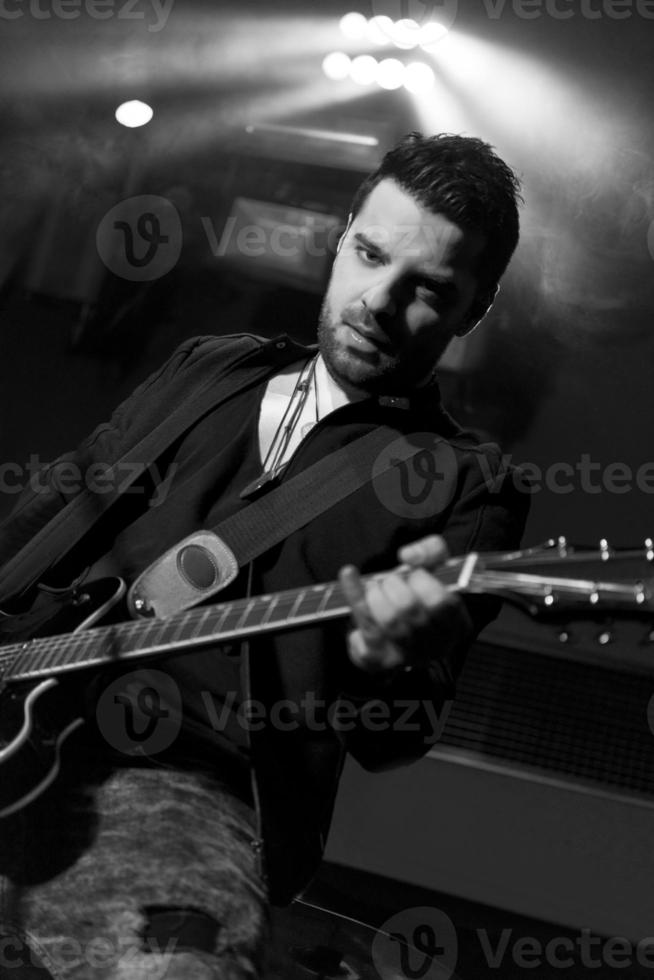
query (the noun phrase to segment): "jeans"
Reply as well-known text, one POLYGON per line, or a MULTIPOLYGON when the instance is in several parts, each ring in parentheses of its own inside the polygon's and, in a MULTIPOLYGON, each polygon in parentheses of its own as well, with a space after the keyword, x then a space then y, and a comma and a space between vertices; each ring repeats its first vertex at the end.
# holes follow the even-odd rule
POLYGON ((259 873, 254 812, 250 806, 224 786, 207 775, 173 769, 136 767, 114 770, 93 784, 59 781, 28 808, 0 822, 0 910, 0 977, 4 980, 162 980, 254 980, 259 977, 268 921, 266 890, 259 873))

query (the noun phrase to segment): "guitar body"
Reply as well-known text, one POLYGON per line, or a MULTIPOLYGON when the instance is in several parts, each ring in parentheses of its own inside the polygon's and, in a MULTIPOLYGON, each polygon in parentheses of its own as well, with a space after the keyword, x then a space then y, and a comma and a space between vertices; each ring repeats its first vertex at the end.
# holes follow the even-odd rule
MULTIPOLYGON (((0 817, 6 817, 28 804, 51 784, 59 772, 62 747, 71 734, 83 724, 83 718, 74 711, 66 683, 54 677, 25 681, 9 685, 0 684, 0 817)), ((98 623, 118 604, 126 589, 121 579, 102 579, 62 598, 40 597, 34 611, 0 621, 0 645, 27 641, 37 636, 73 635, 98 623)), ((2 646, 0 646, 0 670, 2 665, 2 646)))

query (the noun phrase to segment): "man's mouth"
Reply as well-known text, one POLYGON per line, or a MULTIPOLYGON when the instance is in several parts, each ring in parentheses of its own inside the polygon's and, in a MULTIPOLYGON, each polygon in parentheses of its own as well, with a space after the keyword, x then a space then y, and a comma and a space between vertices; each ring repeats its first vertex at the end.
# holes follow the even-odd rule
POLYGON ((387 338, 374 331, 359 325, 355 325, 347 321, 343 321, 347 329, 348 336, 351 342, 350 346, 365 352, 379 352, 390 353, 391 346, 387 338))

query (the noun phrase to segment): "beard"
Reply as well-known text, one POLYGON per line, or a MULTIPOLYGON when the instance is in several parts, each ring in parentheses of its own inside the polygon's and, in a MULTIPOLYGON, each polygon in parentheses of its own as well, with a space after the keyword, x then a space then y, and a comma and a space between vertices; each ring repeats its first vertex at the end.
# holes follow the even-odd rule
MULTIPOLYGON (((379 348, 372 353, 350 349, 337 335, 343 319, 333 315, 326 296, 319 314, 317 335, 320 351, 330 376, 349 395, 409 395, 430 377, 433 367, 426 375, 424 367, 425 360, 416 354, 409 358, 403 358, 400 351, 389 341, 388 348, 379 348)), ((352 323, 363 323, 364 319, 356 307, 345 307, 342 317, 352 323)))

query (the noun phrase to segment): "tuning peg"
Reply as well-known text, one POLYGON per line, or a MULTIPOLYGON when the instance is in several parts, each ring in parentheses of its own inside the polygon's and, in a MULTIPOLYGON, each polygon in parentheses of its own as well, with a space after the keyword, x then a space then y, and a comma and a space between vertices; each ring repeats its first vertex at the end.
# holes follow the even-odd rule
POLYGON ((649 562, 654 560, 654 542, 651 538, 647 538, 644 543, 645 548, 646 558, 649 562))
POLYGON ((602 538, 599 543, 600 554, 601 560, 605 561, 609 559, 613 553, 613 551, 610 547, 607 539, 602 538))
POLYGON ((597 636, 596 639, 599 644, 603 646, 610 644, 614 642, 615 638, 614 634, 611 629, 607 627, 600 632, 597 636))
POLYGON ((572 632, 566 627, 562 627, 557 634, 557 638, 559 642, 563 644, 567 644, 572 643, 574 638, 572 632))
POLYGON ((562 535, 557 538, 556 546, 561 557, 566 557, 568 550, 567 538, 562 535))

